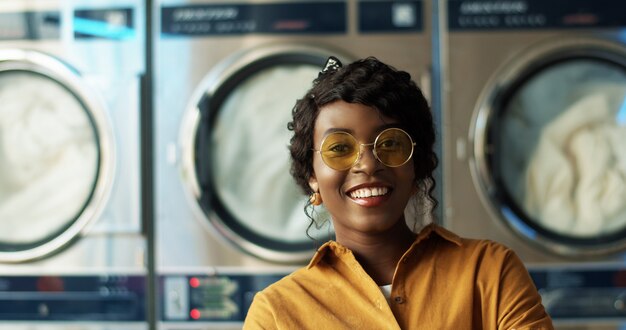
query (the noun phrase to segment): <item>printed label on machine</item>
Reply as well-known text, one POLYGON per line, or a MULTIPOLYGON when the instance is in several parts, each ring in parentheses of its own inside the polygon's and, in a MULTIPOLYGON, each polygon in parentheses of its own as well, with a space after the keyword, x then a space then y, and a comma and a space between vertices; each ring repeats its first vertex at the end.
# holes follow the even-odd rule
POLYGON ((117 40, 126 40, 135 38, 133 10, 129 8, 116 8, 112 9, 80 10, 74 11, 73 28, 75 38, 80 39, 99 38, 117 40))
POLYGON ((33 40, 56 39, 60 38, 60 13, 49 11, 28 11, 26 12, 10 12, 0 13, 0 40, 33 40))
POLYGON ((161 8, 162 24, 161 28, 164 36, 207 35, 237 35, 255 33, 290 34, 309 33, 345 33, 347 28, 346 17, 346 2, 339 2, 303 3, 256 4, 210 5, 193 5, 165 7, 161 8))
POLYGON ((507 1, 461 0, 448 0, 448 25, 451 30, 459 30, 522 29, 568 28, 617 27, 622 25, 626 11, 626 3, 617 2, 612 0, 598 0, 594 1, 580 0, 511 0, 507 1))

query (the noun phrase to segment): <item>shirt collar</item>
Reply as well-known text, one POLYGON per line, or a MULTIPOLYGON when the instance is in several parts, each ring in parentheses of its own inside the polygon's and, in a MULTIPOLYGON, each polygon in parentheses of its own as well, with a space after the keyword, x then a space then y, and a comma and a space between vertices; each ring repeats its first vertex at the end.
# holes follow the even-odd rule
MULTIPOLYGON (((462 246, 462 240, 459 236, 436 224, 432 223, 423 228, 418 234, 412 246, 414 246, 430 238, 433 233, 442 238, 458 246, 462 246)), ((307 267, 309 269, 315 266, 330 250, 338 257, 347 253, 353 253, 348 249, 337 242, 331 240, 321 246, 311 260, 307 267)))

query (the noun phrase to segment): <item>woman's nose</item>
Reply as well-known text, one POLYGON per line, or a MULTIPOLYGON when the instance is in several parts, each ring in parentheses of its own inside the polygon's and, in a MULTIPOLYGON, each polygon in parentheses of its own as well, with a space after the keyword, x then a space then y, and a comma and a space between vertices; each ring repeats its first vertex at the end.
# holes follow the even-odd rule
POLYGON ((383 164, 379 162, 374 153, 373 144, 360 144, 360 150, 358 158, 353 168, 354 170, 372 173, 380 166, 383 164))

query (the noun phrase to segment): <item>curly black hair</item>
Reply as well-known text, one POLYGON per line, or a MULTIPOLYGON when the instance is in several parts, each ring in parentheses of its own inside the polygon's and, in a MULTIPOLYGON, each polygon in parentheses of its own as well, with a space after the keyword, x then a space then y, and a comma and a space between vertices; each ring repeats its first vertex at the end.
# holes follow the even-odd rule
POLYGON ((413 156, 416 186, 431 203, 433 210, 438 203, 433 194, 435 188, 434 171, 439 163, 434 148, 436 135, 432 116, 428 102, 408 72, 397 70, 373 57, 369 57, 320 74, 313 82, 313 86, 302 98, 297 101, 292 111, 293 119, 288 125, 288 129, 294 132, 290 140, 291 168, 290 172, 306 195, 313 193, 308 183, 313 173, 313 139, 315 122, 321 108, 328 104, 340 100, 350 103, 359 103, 376 109, 383 115, 397 120, 410 135, 416 144, 413 156))

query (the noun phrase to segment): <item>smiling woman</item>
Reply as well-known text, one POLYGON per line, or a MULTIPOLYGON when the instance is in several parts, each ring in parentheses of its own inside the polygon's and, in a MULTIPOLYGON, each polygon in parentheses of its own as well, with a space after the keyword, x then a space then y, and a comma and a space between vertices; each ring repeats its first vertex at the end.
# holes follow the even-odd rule
POLYGON ((418 220, 405 218, 405 209, 412 199, 422 215, 432 213, 437 204, 432 192, 435 186, 433 174, 438 162, 434 152, 435 132, 429 107, 422 93, 406 72, 399 71, 373 58, 357 61, 345 67, 331 56, 326 67, 313 82, 313 87, 295 105, 289 129, 293 131, 290 147, 292 162, 291 173, 302 190, 310 196, 307 213, 314 222, 312 208, 323 204, 330 215, 337 238, 322 245, 307 267, 297 270, 256 295, 247 316, 243 329, 432 329, 552 329, 552 324, 541 303, 541 299, 520 259, 509 249, 495 242, 462 238, 434 224, 422 226, 418 220))
MULTIPOLYGON (((398 234, 410 232, 403 221, 397 221, 403 218, 404 209, 413 192, 416 175, 413 169, 413 161, 409 159, 410 153, 404 148, 397 148, 389 153, 402 155, 403 160, 393 167, 383 164, 378 155, 384 147, 375 143, 373 148, 367 146, 372 141, 377 140, 391 130, 402 131, 396 128, 388 129, 389 125, 399 126, 398 120, 380 115, 375 108, 358 103, 349 103, 339 99, 320 108, 314 130, 314 145, 323 145, 322 140, 326 141, 335 134, 351 135, 357 141, 353 147, 347 149, 353 149, 353 160, 346 162, 349 167, 338 170, 331 166, 337 158, 324 157, 325 151, 313 157, 313 172, 308 181, 311 191, 318 192, 333 220, 337 241, 343 241, 344 237, 359 234, 368 235, 374 233, 386 231, 395 226, 398 234)), ((407 239, 407 243, 413 241, 411 236, 404 235, 407 239)), ((410 136, 405 144, 411 145, 410 136)))

